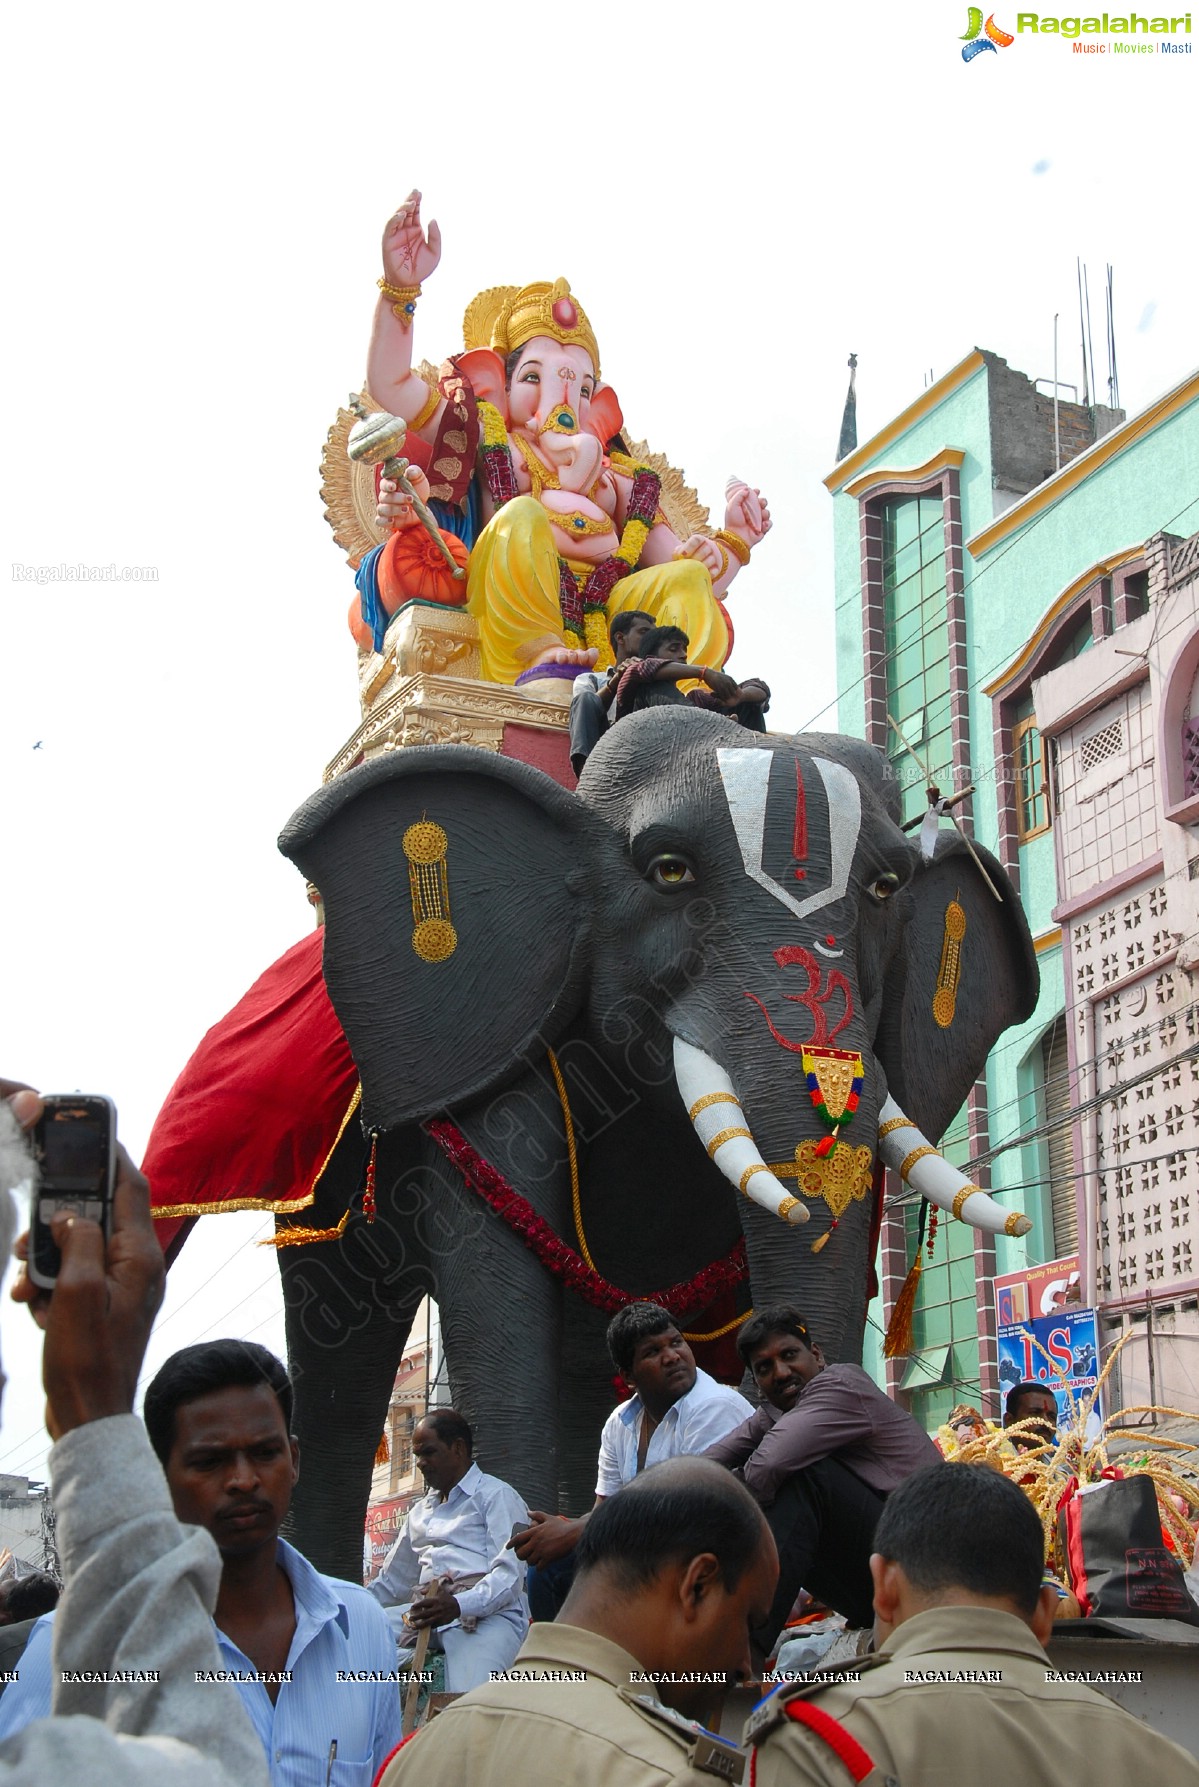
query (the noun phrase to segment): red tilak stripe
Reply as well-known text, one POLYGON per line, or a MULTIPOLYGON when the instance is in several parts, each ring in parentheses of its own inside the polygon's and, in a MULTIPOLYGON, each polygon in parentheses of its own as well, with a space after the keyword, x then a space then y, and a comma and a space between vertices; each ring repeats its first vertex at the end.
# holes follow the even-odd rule
POLYGON ((875 1767, 873 1759, 840 1722, 813 1704, 802 1701, 790 1701, 785 1708, 787 1716, 792 1721, 805 1724, 832 1749, 848 1770, 856 1782, 861 1782, 875 1767))
POLYGON ((795 765, 797 790, 793 844, 793 856, 799 862, 805 861, 808 849, 806 814, 806 801, 801 766, 797 760, 795 765))

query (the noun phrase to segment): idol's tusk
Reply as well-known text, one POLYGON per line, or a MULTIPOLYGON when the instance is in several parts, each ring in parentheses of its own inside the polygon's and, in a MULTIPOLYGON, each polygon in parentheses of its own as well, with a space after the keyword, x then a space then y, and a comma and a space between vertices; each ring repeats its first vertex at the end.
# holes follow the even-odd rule
POLYGON ((1006 1210, 949 1162, 930 1144, 889 1095, 879 1115, 879 1153, 884 1162, 899 1172, 904 1181, 928 1201, 981 1230, 1014 1237, 1029 1233, 1032 1223, 1022 1212, 1006 1210))
POLYGON ((791 1224, 806 1223, 810 1214, 801 1199, 792 1196, 764 1163, 745 1122, 742 1108, 727 1073, 701 1050, 676 1038, 673 1045, 676 1082, 683 1102, 702 1145, 732 1185, 762 1207, 791 1224))

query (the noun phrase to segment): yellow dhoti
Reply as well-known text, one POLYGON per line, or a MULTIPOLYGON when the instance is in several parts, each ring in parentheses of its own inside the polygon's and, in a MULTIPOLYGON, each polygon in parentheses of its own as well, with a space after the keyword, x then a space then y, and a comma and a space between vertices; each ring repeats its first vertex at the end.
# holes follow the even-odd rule
MULTIPOLYGON (((468 609, 479 623, 482 677, 487 680, 511 685, 540 653, 555 645, 579 643, 564 634, 561 614, 559 553, 544 506, 527 494, 507 502, 484 528, 471 550, 468 571, 468 609)), ((715 668, 722 666, 729 652, 728 626, 714 596, 709 570, 695 560, 685 559, 634 571, 617 582, 606 605, 609 619, 621 611, 640 610, 652 615, 658 624, 680 627, 689 637, 689 661, 715 668)), ((605 650, 600 659, 601 668, 612 659, 605 650)))

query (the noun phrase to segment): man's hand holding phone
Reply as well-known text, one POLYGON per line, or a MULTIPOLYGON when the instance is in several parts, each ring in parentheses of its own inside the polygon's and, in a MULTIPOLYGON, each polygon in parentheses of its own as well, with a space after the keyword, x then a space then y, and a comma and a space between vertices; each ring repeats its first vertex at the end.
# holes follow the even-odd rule
MULTIPOLYGON (((53 1439, 89 1422, 132 1411, 136 1387, 151 1329, 163 1297, 165 1266, 150 1216, 148 1183, 117 1144, 110 1240, 106 1240, 100 1225, 79 1215, 57 1214, 51 1221, 52 1238, 61 1252, 61 1266, 53 1293, 37 1287, 24 1272, 12 1289, 13 1300, 26 1303, 46 1335, 43 1357, 43 1379, 47 1397, 46 1425, 53 1439)), ((10 1103, 19 1122, 28 1130, 42 1114, 43 1102, 33 1094, 0 1081, 0 1095, 16 1092, 10 1103)), ((17 1243, 17 1258, 27 1258, 28 1236, 17 1243)))

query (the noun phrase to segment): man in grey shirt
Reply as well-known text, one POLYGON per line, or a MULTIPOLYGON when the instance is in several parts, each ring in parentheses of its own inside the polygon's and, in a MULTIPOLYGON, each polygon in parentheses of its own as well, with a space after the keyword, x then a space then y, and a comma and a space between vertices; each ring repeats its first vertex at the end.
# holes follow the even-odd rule
POLYGON ((859 1365, 827 1363, 796 1308, 779 1304, 756 1313, 739 1331, 736 1346, 765 1400, 752 1416, 708 1449, 705 1454, 737 1472, 764 1509, 780 1554, 780 1581, 770 1618, 753 1636, 764 1658, 770 1653, 801 1587, 845 1616, 850 1626, 869 1627, 873 1619, 873 1588, 869 1567, 874 1531, 888 1494, 915 1471, 939 1460, 936 1448, 914 1419, 882 1393, 859 1365))
MULTIPOLYGON (((222 1667, 210 1617, 220 1577, 220 1558, 210 1535, 175 1519, 165 1479, 132 1408, 139 1369, 163 1293, 164 1263, 150 1218, 148 1185, 119 1148, 110 1240, 86 1218, 58 1214, 51 1228, 63 1262, 52 1298, 22 1277, 14 1292, 46 1330, 43 1373, 51 1438, 50 1471, 65 1587, 56 1622, 52 1714, 0 1743, 0 1785, 35 1787, 70 1781, 93 1787, 269 1787, 265 1756, 234 1687, 209 1678, 222 1667)), ((9 1253, 17 1213, 8 1187, 25 1176, 10 1137, 0 1133, 0 1270, 9 1253)), ((0 1104, 26 1129, 41 1115, 41 1101, 26 1088, 0 1080, 0 1104)))

